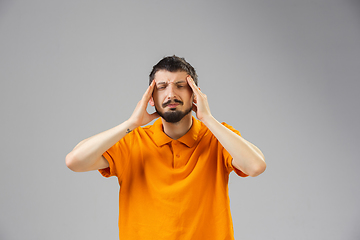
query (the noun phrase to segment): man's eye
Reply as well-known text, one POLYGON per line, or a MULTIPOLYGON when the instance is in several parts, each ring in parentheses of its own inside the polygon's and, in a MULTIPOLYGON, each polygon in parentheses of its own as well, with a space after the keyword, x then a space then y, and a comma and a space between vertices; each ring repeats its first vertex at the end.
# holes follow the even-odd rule
POLYGON ((162 90, 166 88, 165 86, 158 86, 157 88, 160 90, 162 90))
POLYGON ((182 88, 186 86, 184 85, 178 85, 178 88, 182 88))

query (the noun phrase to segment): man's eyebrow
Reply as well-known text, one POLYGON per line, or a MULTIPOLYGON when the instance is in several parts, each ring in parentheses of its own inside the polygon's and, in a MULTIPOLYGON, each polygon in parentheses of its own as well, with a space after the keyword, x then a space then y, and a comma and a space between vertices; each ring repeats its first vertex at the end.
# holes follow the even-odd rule
POLYGON ((187 82, 184 80, 178 80, 180 81, 176 81, 175 84, 183 83, 187 82))
MULTIPOLYGON (((187 82, 184 80, 177 80, 179 81, 175 81, 174 84, 185 83, 187 82)), ((167 82, 157 82, 156 85, 167 84, 167 82)))
POLYGON ((159 82, 155 84, 159 85, 162 84, 166 84, 166 82, 159 82))

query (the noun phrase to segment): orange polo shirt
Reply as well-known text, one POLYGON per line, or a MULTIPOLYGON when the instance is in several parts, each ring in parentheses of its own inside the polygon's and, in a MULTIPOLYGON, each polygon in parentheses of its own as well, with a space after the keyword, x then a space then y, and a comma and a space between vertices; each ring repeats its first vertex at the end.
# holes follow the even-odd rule
MULTIPOLYGON (((234 170, 240 176, 244 177, 248 176, 231 165, 232 158, 206 126, 200 121, 193 117, 193 124, 190 130, 181 138, 174 140, 167 136, 163 131, 161 117, 153 125, 137 128, 123 138, 102 155, 109 161, 109 168, 99 170, 104 177, 117 176, 120 185, 119 202, 119 236, 121 240, 159 240, 163 239, 170 240, 176 240, 180 239, 189 240, 193 239, 198 240, 227 240, 234 239, 233 227, 230 209, 230 203, 228 193, 228 180, 230 172, 234 170)), ((238 131, 225 123, 221 123, 239 135, 238 131)))

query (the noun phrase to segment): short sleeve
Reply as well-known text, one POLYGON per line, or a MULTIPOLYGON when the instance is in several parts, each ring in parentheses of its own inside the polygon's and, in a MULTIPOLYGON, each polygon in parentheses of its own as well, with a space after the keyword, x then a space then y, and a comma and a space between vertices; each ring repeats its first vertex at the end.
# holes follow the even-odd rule
POLYGON ((104 169, 99 169, 99 172, 105 177, 117 176, 120 179, 123 173, 126 168, 129 161, 130 156, 129 158, 130 153, 131 145, 133 141, 133 132, 131 132, 115 144, 109 149, 105 152, 104 151, 103 155, 108 162, 110 166, 104 169))
MULTIPOLYGON (((223 154, 226 167, 227 168, 229 173, 232 171, 234 171, 238 176, 242 177, 246 177, 249 176, 240 170, 236 168, 232 165, 232 157, 224 147, 223 149, 223 154)), ((241 136, 240 132, 224 122, 222 124, 229 129, 240 136, 241 136)))

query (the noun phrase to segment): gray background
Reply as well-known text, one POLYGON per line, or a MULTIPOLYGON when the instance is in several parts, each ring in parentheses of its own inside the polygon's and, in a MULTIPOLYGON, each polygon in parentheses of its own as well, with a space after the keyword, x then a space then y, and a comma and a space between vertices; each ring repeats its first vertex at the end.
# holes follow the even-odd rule
POLYGON ((197 70, 202 91, 207 94, 213 115, 220 121, 224 121, 238 129, 244 138, 258 146, 265 155, 268 167, 265 173, 256 178, 239 178, 232 172, 229 185, 232 211, 236 239, 274 239, 279 240, 302 239, 360 239, 359 137, 360 14, 360 2, 355 0, 311 0, 173 1, 116 1, 44 0, 20 1, 0 0, 0 68, 1 90, 0 235, 0 240, 37 239, 118 239, 118 184, 116 178, 105 179, 97 172, 75 173, 66 168, 64 158, 80 140, 115 126, 128 118, 146 89, 150 70, 162 57, 174 54, 186 58, 197 70))

